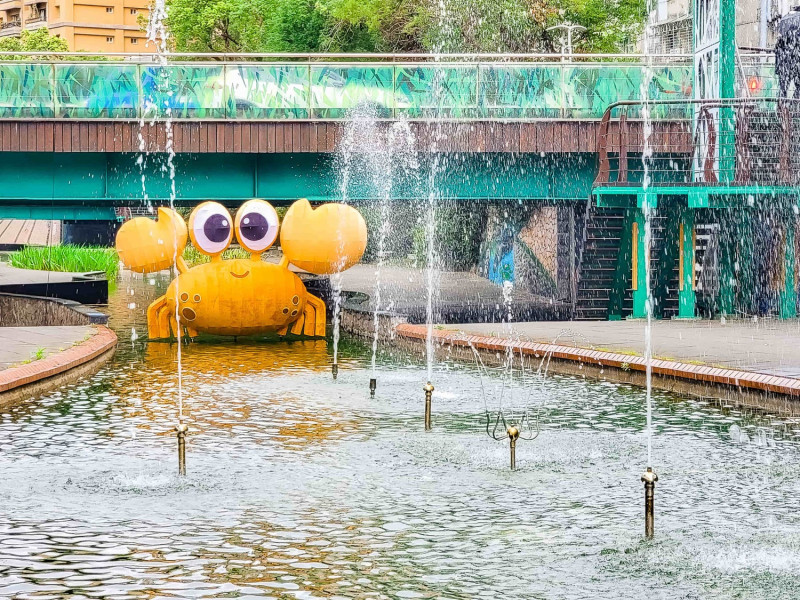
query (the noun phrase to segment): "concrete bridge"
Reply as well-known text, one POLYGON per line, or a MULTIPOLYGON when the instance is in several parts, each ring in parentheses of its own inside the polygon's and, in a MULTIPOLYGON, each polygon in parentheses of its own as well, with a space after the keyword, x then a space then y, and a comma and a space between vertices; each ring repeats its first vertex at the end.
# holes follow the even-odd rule
MULTIPOLYGON (((596 169, 601 119, 608 105, 619 100, 682 100, 692 96, 693 67, 690 56, 650 57, 645 64, 639 55, 572 57, 537 55, 507 56, 451 56, 437 62, 418 56, 339 56, 221 57, 199 61, 176 55, 168 65, 131 60, 77 61, 51 55, 35 61, 28 54, 0 64, 0 218, 111 219, 115 207, 142 205, 141 174, 146 174, 147 198, 156 203, 168 201, 169 187, 161 167, 167 152, 174 152, 178 180, 177 203, 191 204, 210 198, 233 204, 255 196, 281 203, 302 196, 328 201, 338 195, 333 154, 341 141, 345 124, 354 109, 364 107, 379 120, 408 122, 425 171, 430 151, 457 154, 470 183, 457 173, 439 182, 446 196, 464 199, 584 200, 589 196, 596 169), (163 120, 172 119, 172 138, 168 140, 163 120), (149 155, 140 168, 136 162, 141 151, 149 155), (493 158, 514 155, 514 161, 493 158)), ((758 60, 747 71, 760 82, 753 93, 768 96, 774 86, 770 64, 758 60)), ((642 138, 640 121, 627 124, 633 154, 642 138)), ((675 126, 667 121, 654 124, 667 135, 675 126)), ((416 191, 397 189, 398 197, 412 196, 416 191)))

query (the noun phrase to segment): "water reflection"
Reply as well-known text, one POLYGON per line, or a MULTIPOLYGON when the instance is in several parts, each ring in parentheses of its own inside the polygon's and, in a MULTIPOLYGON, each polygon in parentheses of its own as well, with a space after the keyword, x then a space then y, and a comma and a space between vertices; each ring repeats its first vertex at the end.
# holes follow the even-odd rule
POLYGON ((656 541, 642 543, 643 390, 567 377, 551 377, 533 399, 543 403, 542 434, 536 441, 518 446, 518 472, 508 472, 507 443, 495 443, 483 434, 483 404, 479 375, 468 365, 444 363, 437 373, 434 432, 422 432, 422 384, 425 368, 406 355, 378 355, 382 381, 375 400, 368 398, 369 349, 353 343, 343 345, 340 380, 331 382, 329 351, 324 342, 191 344, 183 352, 189 437, 187 478, 178 478, 175 436, 175 346, 131 342, 126 335, 144 323, 137 305, 159 286, 142 279, 133 291, 123 282, 113 300, 114 324, 123 339, 117 358, 92 378, 0 415, 0 597, 197 598, 249 597, 298 598, 493 597, 606 598, 793 598, 800 593, 795 574, 800 563, 797 422, 745 415, 701 401, 654 396, 654 454, 664 460, 658 467, 656 541))

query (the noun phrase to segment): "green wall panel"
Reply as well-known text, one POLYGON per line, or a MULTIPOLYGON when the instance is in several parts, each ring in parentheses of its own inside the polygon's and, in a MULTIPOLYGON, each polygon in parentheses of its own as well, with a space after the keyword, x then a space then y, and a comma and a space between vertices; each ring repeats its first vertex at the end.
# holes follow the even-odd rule
MULTIPOLYGON (((169 201, 170 187, 165 155, 149 155, 140 168, 136 154, 94 153, 57 154, 6 152, 0 167, 0 217, 17 216, 28 208, 49 214, 37 218, 70 218, 78 208, 96 212, 99 218, 107 218, 114 206, 143 205, 142 171, 145 175, 147 199, 160 205, 169 201)), ((393 186, 393 197, 399 201, 425 198, 432 179, 440 197, 467 200, 582 200, 588 198, 594 173, 594 155, 482 154, 440 155, 439 171, 432 177, 433 157, 422 157, 418 171, 393 186)), ((300 197, 321 201, 340 200, 339 179, 341 165, 334 154, 182 154, 175 157, 176 204, 193 205, 205 200, 217 200, 236 207, 246 199, 258 197, 278 203, 288 203, 300 197)), ((354 158, 349 199, 354 201, 378 198, 371 174, 358 169, 362 162, 354 158)))

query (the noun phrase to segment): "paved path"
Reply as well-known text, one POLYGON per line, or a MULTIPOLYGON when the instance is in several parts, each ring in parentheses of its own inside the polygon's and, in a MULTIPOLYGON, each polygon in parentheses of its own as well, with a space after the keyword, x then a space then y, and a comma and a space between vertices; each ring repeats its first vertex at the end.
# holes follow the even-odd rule
POLYGON ((84 273, 62 272, 15 268, 6 263, 0 263, 0 286, 7 285, 33 284, 44 283, 72 282, 77 278, 83 278, 84 273))
MULTIPOLYGON (((438 273, 437 282, 439 292, 435 307, 444 314, 479 315, 503 315, 503 288, 475 273, 442 271, 438 273)), ((427 274, 424 268, 414 268, 389 265, 381 268, 381 309, 404 314, 425 315, 427 302, 427 274)), ((362 293, 371 297, 359 307, 372 311, 376 282, 376 264, 357 264, 342 274, 342 286, 345 291, 362 293)), ((518 311, 549 313, 561 308, 566 312, 567 307, 553 302, 548 298, 537 296, 521 290, 514 290, 514 302, 518 311)))
MULTIPOLYGON (((654 357, 683 361, 700 361, 709 365, 722 366, 786 377, 800 378, 800 320, 782 321, 770 319, 754 321, 682 321, 676 320, 654 321, 652 337, 654 357)), ((644 321, 628 321, 612 322, 536 322, 514 323, 513 334, 524 341, 551 343, 556 341, 561 345, 644 354, 644 321)), ((507 337, 503 324, 470 324, 444 325, 445 330, 457 330, 476 335, 507 337)))
POLYGON ((36 360, 68 349, 84 341, 93 335, 97 330, 91 326, 54 326, 32 327, 0 327, 0 369, 6 369, 14 365, 19 365, 29 361, 33 361, 38 350, 44 349, 43 355, 36 360))

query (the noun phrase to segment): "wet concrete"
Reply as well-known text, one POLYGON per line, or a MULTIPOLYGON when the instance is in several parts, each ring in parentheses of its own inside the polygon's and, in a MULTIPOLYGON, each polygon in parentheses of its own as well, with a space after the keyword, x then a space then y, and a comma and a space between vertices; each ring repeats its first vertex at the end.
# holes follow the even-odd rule
MULTIPOLYGON (((689 362, 698 361, 708 365, 721 366, 787 377, 800 377, 800 320, 759 319, 755 320, 729 320, 725 322, 702 320, 676 320, 654 321, 652 339, 654 357, 689 362)), ((550 343, 556 341, 562 345, 644 354, 644 321, 629 320, 613 322, 593 321, 527 322, 513 323, 510 336, 526 341, 550 343)), ((504 326, 496 324, 458 324, 443 326, 447 329, 463 331, 470 334, 510 337, 504 326)))

